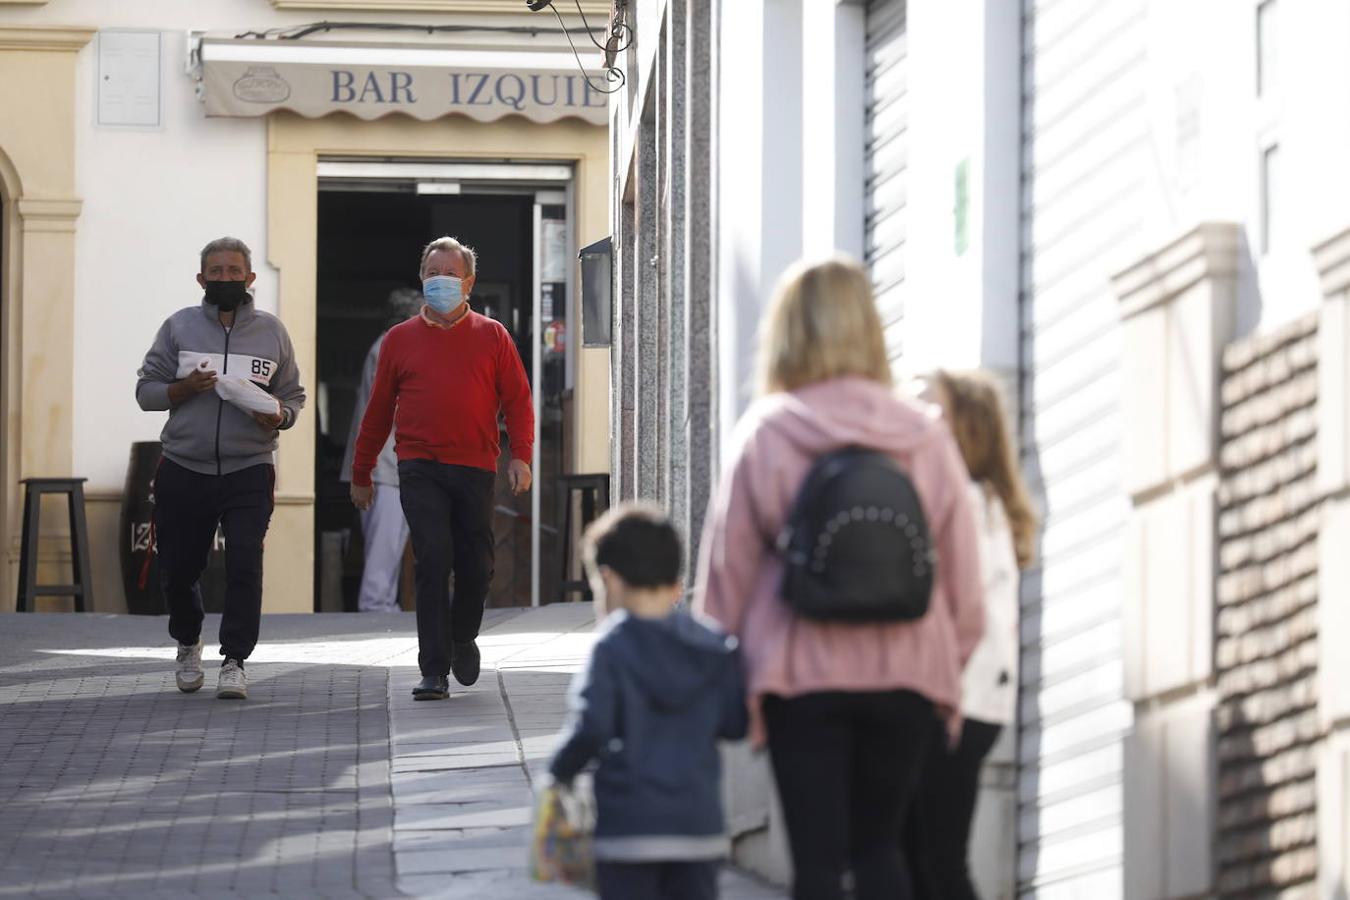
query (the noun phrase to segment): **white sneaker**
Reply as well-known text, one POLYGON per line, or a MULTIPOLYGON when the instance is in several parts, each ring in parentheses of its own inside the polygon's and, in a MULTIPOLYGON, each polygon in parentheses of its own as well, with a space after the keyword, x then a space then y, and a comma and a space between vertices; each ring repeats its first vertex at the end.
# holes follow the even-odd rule
POLYGON ((223 663, 220 669, 216 697, 222 699, 247 699, 247 681, 243 666, 236 660, 227 658, 223 663))
POLYGON ((194 692, 202 687, 204 680, 204 674, 201 661, 203 644, 200 638, 194 645, 187 645, 179 644, 177 650, 175 678, 178 689, 183 692, 194 692))

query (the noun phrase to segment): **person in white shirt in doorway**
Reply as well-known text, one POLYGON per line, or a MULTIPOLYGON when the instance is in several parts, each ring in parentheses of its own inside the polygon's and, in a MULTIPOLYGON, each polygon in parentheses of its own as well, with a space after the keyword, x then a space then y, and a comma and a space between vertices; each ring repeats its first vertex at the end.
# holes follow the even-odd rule
POLYGON ((930 378, 924 395, 938 404, 960 450, 971 479, 969 490, 976 516, 986 629, 963 670, 961 710, 964 719, 959 742, 952 748, 944 742, 929 754, 905 837, 917 897, 927 900, 977 900, 968 866, 969 840, 979 787, 980 769, 1004 727, 1014 723, 1017 695, 1019 571, 1033 562, 1037 519, 1017 464, 1017 457, 997 382, 984 372, 951 372, 939 370, 930 378))
MULTIPOLYGON (((364 562, 357 609, 362 612, 399 612, 398 596, 401 565, 410 530, 401 507, 397 457, 391 432, 379 454, 371 474, 373 494, 369 508, 359 511, 364 542, 364 562)), ((379 353, 389 329, 386 329, 369 348, 364 361, 342 466, 341 481, 350 483, 356 442, 376 376, 379 353)), ((387 304, 392 320, 390 328, 417 315, 423 300, 420 291, 399 287, 390 293, 387 304)))

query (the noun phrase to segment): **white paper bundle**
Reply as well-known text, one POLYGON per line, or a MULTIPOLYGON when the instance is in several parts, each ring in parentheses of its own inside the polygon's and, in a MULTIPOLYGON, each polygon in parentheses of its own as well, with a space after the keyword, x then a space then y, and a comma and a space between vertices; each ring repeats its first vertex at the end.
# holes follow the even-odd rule
POLYGON ((245 376, 232 373, 217 374, 215 390, 219 396, 247 413, 258 413, 273 415, 280 413, 280 404, 278 400, 245 376))

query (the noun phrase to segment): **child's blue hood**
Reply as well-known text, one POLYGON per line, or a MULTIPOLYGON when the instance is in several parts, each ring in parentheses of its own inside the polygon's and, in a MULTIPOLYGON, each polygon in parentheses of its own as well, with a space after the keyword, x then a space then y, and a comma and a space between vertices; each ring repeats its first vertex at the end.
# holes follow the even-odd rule
POLYGON ((609 629, 622 629, 628 639, 614 642, 616 660, 623 670, 623 675, 638 685, 658 708, 679 709, 687 706, 709 688, 711 682, 724 674, 725 657, 735 652, 737 639, 723 634, 709 621, 703 618, 697 622, 686 613, 676 613, 657 619, 640 618, 619 610, 610 617, 609 629))

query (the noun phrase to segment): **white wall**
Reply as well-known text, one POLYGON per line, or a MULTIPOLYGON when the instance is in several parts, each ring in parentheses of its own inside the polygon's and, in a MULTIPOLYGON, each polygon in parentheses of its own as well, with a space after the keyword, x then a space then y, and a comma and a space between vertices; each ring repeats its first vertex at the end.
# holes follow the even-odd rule
POLYGON ((802 253, 816 258, 838 252, 863 259, 865 203, 864 192, 865 113, 863 101, 864 86, 865 12, 863 4, 830 0, 809 0, 803 5, 801 102, 802 118, 802 253))
POLYGON ((915 3, 909 5, 910 154, 907 180, 910 211, 905 265, 908 294, 902 365, 907 375, 939 368, 987 367, 1010 373, 1017 367, 1019 158, 1020 120, 1018 69, 1020 62, 1020 18, 1016 6, 995 0, 952 0, 942 5, 915 3), (957 171, 964 164, 966 175, 965 248, 957 250, 957 171))
POLYGON ((84 204, 76 241, 75 471, 89 478, 91 490, 117 490, 123 486, 130 442, 158 439, 165 415, 141 412, 134 399, 135 373, 162 320, 174 310, 200 302, 200 290, 195 282, 200 248, 211 239, 228 233, 245 241, 253 249, 258 307, 276 313, 276 271, 266 263, 266 119, 205 119, 184 70, 185 43, 180 32, 163 34, 162 129, 124 130, 94 126, 94 88, 97 46, 88 48, 80 55, 78 113, 84 120, 77 136, 77 185, 84 204))
POLYGON ((982 40, 983 0, 951 0, 942 4, 911 3, 908 8, 910 120, 908 185, 909 221, 905 264, 907 288, 904 368, 909 375, 925 372, 937 367, 960 368, 979 366, 981 308, 980 247, 981 204, 976 201, 984 185, 980 170, 983 101, 981 72, 983 67, 982 40), (955 170, 962 159, 969 159, 969 249, 960 258, 955 254, 955 170))
POLYGON ((756 332, 759 315, 782 271, 802 254, 803 65, 802 8, 793 0, 738 0, 721 6, 716 168, 718 381, 719 438, 725 452, 737 419, 752 398, 756 332))

